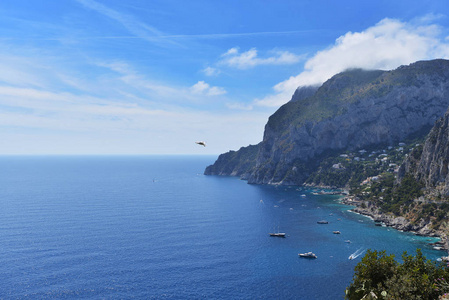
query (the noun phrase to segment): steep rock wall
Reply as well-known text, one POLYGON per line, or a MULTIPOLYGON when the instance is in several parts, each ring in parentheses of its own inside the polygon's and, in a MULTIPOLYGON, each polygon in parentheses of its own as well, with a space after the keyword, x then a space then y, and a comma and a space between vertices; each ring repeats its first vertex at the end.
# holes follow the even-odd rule
POLYGON ((355 83, 344 73, 335 76, 320 88, 307 106, 300 107, 303 111, 321 101, 324 117, 320 118, 320 114, 308 115, 298 120, 294 115, 301 115, 301 111, 288 103, 284 109, 290 112, 284 114, 282 110, 269 121, 265 128, 264 138, 259 151, 254 170, 248 177, 249 183, 276 184, 301 184, 308 174, 291 172, 298 163, 307 163, 329 151, 354 150, 376 144, 393 144, 422 129, 431 125, 442 115, 449 105, 449 61, 440 60, 439 61, 421 62, 390 72, 383 72, 361 84, 355 83), (346 91, 350 90, 365 91, 356 96, 344 98, 346 91), (325 99, 326 95, 335 95, 335 98, 325 99), (287 120, 282 120, 285 114, 287 120), (320 90, 326 90, 320 94, 320 90))
POLYGON ((438 120, 430 132, 422 149, 421 153, 412 153, 401 166, 399 172, 399 180, 409 173, 413 174, 418 180, 422 180, 425 184, 427 189, 436 189, 445 196, 449 196, 449 109, 443 117, 438 120))
POLYGON ((247 179, 249 183, 266 184, 302 184, 320 159, 331 153, 344 150, 355 150, 378 144, 388 145, 397 143, 408 136, 431 126, 443 115, 449 105, 449 60, 434 60, 419 62, 390 71, 378 71, 350 70, 334 76, 317 89, 298 89, 293 100, 281 107, 270 117, 265 129, 263 141, 258 145, 254 160, 246 160, 246 168, 240 168, 234 154, 225 154, 212 166, 206 169, 206 174, 236 175, 247 179), (233 161, 236 165, 230 166, 226 161, 233 161))

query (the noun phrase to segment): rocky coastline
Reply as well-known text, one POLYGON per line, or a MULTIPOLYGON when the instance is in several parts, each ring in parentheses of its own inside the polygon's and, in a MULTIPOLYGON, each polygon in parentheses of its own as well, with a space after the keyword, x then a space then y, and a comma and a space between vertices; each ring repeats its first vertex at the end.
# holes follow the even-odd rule
MULTIPOLYGON (((433 230, 431 221, 426 221, 420 218, 419 222, 413 222, 403 216, 396 216, 390 213, 386 214, 381 212, 377 207, 367 201, 361 201, 351 194, 347 196, 342 198, 341 203, 351 206, 355 206, 350 211, 372 218, 377 225, 391 227, 397 230, 405 232, 410 232, 420 236, 433 237, 440 238, 440 241, 430 244, 435 248, 433 249, 444 251, 448 255, 449 247, 449 241, 446 233, 442 230, 433 230)), ((449 256, 446 257, 446 260, 449 260, 449 256)))

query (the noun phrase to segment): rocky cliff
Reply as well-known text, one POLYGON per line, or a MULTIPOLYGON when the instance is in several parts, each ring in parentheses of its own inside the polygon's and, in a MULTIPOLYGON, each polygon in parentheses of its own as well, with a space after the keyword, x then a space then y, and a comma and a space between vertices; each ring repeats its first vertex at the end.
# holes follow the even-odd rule
POLYGON ((449 162, 449 109, 443 117, 438 120, 428 135, 425 144, 414 151, 404 162, 399 171, 399 181, 408 173, 412 174, 417 179, 424 183, 428 192, 445 197, 449 197, 449 170, 448 166, 449 162))
POLYGON ((391 71, 379 71, 351 70, 335 75, 318 88, 298 89, 291 101, 281 107, 269 119, 266 125, 263 140, 257 147, 257 153, 254 160, 243 168, 239 168, 239 162, 234 159, 235 165, 231 166, 228 162, 232 160, 231 155, 225 154, 213 165, 206 169, 205 174, 214 174, 243 176, 249 183, 268 184, 302 184, 316 165, 316 162, 330 153, 345 150, 355 150, 377 144, 390 145, 398 142, 410 135, 434 124, 437 119, 441 117, 449 105, 449 61, 445 60, 420 61, 391 71))
POLYGON ((259 145, 249 145, 249 146, 240 148, 238 151, 230 151, 226 153, 220 155, 217 160, 214 164, 206 168, 205 174, 209 175, 242 176, 251 172, 254 166, 255 166, 259 145))

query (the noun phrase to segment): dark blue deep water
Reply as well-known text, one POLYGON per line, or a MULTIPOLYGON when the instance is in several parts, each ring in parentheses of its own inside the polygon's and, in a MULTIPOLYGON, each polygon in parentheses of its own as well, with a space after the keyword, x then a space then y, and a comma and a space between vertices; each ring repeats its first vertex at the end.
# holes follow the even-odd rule
POLYGON ((44 298, 123 299, 129 298, 150 299, 343 299, 345 287, 351 282, 354 267, 361 257, 348 261, 349 254, 368 249, 385 249, 399 257, 404 250, 414 253, 417 247, 422 248, 426 257, 434 259, 443 254, 431 249, 429 239, 374 226, 371 220, 347 211, 348 207, 338 204, 336 196, 319 196, 298 188, 250 185, 234 177, 202 176, 205 167, 214 162, 216 157, 166 156, 118 157, 45 156, 41 157, 0 157, 0 299, 21 298, 40 299, 44 298), (311 251, 317 254, 318 260, 300 259, 297 253, 311 251), (274 228, 286 232, 287 238, 275 238, 268 235, 274 228), (316 224, 321 218, 330 221, 327 225, 316 224), (333 234, 334 229, 341 231, 340 235, 333 234))

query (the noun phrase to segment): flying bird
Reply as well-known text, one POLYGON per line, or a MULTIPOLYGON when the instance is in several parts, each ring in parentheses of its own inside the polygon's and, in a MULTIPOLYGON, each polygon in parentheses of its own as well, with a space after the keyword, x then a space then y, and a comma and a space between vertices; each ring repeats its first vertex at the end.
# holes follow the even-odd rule
POLYGON ((195 142, 196 144, 201 145, 205 147, 206 145, 207 144, 203 141, 199 141, 195 142))

